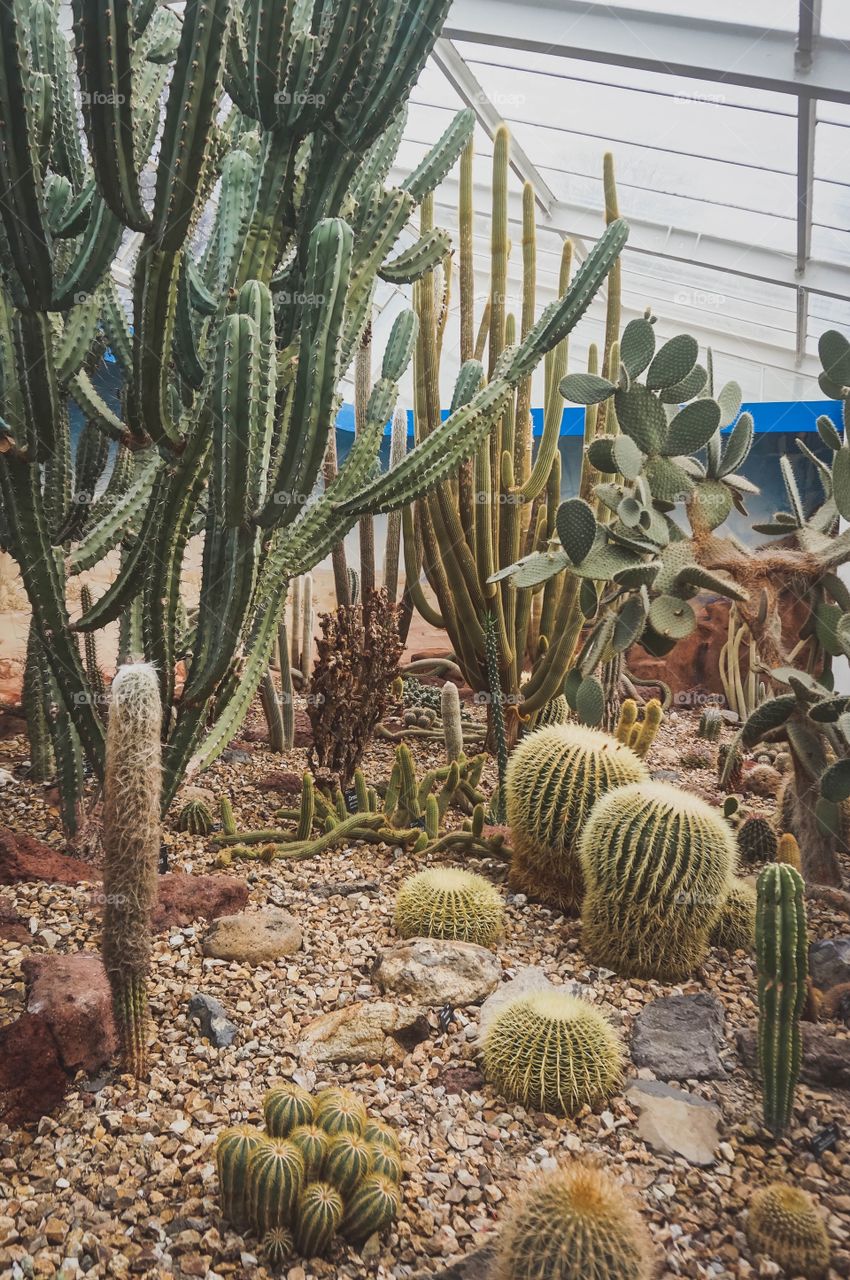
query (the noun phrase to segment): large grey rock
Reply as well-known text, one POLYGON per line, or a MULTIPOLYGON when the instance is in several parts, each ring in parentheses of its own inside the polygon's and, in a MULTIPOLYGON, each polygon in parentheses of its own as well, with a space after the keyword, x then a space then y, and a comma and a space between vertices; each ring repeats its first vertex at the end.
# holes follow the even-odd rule
POLYGON ((529 966, 520 970, 514 978, 500 985, 482 1004, 479 1019, 479 1038, 483 1041, 494 1019, 508 1003, 517 998, 539 992, 555 991, 580 996, 585 994, 586 989, 581 983, 571 983, 560 985, 553 984, 540 968, 529 966))
POLYGON ((257 964, 292 955, 300 949, 302 944, 302 931, 294 917, 280 908, 270 907, 257 912, 246 912, 218 918, 210 927, 203 942, 204 956, 257 964))
MULTIPOLYGON (((812 1024, 802 1024, 802 1056, 800 1078, 806 1083, 816 1086, 825 1086, 831 1089, 850 1089, 850 1037, 845 1033, 835 1033, 829 1027, 812 1024)), ((758 1047, 756 1029, 742 1028, 737 1031, 736 1039, 743 1063, 753 1071, 757 1070, 758 1047)))
POLYGON ((724 1011, 719 1001, 705 992, 691 995, 675 995, 658 998, 645 1007, 635 1019, 632 1044, 632 1059, 638 1067, 647 1067, 662 1080, 714 1079, 724 1077, 726 1073, 719 1056, 719 1050, 723 1043, 724 1011))
POLYGON ((836 986, 850 983, 850 937, 812 942, 809 951, 809 964, 811 977, 815 986, 824 991, 836 986))
POLYGON ((659 1154, 681 1156, 692 1164, 705 1167, 714 1163, 719 1139, 720 1110, 716 1105, 676 1087, 656 1081, 632 1080, 625 1091, 626 1100, 638 1111, 637 1133, 648 1146, 659 1154))
POLYGON ((192 995, 189 1004, 189 1016, 198 1022, 202 1035, 216 1047, 221 1048, 229 1046, 237 1036, 237 1026, 227 1018, 224 1008, 218 1000, 204 993, 197 992, 192 995))
POLYGON ((297 1055, 318 1063, 398 1063, 419 1043, 429 1036, 429 1025, 419 1008, 402 1006, 388 1001, 364 1001, 354 1003, 320 1016, 306 1027, 296 1048, 297 1055))
POLYGON ((486 948, 471 943, 427 938, 414 938, 382 951, 372 975, 382 990, 409 997, 416 1003, 425 1007, 449 1004, 455 1008, 480 1003, 500 982, 501 966, 495 955, 486 948))

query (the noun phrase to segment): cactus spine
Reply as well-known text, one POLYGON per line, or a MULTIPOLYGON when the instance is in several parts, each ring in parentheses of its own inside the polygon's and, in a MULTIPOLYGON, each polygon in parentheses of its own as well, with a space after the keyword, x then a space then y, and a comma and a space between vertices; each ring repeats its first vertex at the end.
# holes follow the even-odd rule
POLYGON ((619 1038, 604 1016, 594 1006, 556 989, 516 998, 496 1014, 485 1036, 482 1053, 485 1076, 507 1099, 520 1102, 526 1108, 571 1115, 587 1105, 592 1106, 611 1097, 622 1077, 623 1051, 619 1038))
POLYGON ((504 911, 502 899, 497 890, 481 876, 455 868, 436 868, 418 873, 407 879, 398 890, 395 911, 395 925, 403 938, 428 937, 459 940, 492 947, 502 932, 504 911))
POLYGON ((580 832, 597 799, 611 789, 649 778, 645 767, 632 750, 606 734, 579 724, 541 728, 522 740, 510 757, 507 774, 507 818, 512 831, 512 858, 510 880, 512 887, 540 898, 565 911, 576 911, 580 903, 583 887, 577 848, 580 832))
POLYGON ((774 1183, 755 1192, 750 1202, 747 1224, 747 1238, 753 1252, 764 1254, 780 1265, 789 1276, 803 1276, 810 1280, 820 1280, 828 1274, 830 1260, 830 1246, 825 1224, 811 1197, 802 1189, 779 1183, 774 1183))
POLYGON ((638 1213, 622 1187, 602 1169, 576 1161, 539 1176, 519 1197, 509 1214, 501 1236, 492 1280, 606 1280, 650 1280, 657 1271, 650 1236, 638 1213))
POLYGON ((758 977, 759 1029, 759 1062, 762 1079, 765 1124, 773 1133, 781 1134, 790 1121, 802 1053, 800 1019, 805 1001, 808 966, 808 945, 803 881, 799 873, 787 864, 774 864, 764 868, 757 879, 756 953, 758 977))
POLYGON ((131 1073, 141 1078, 146 1068, 147 1000, 146 984, 151 948, 150 917, 156 898, 160 840, 159 812, 161 777, 160 723, 161 709, 157 676, 150 666, 142 664, 120 668, 112 683, 106 747, 103 813, 104 870, 103 959, 112 990, 115 1016, 126 1064, 131 1073))
POLYGON ((658 782, 624 786, 603 796, 594 808, 582 834, 580 856, 587 889, 582 908, 583 942, 588 958, 625 976, 676 981, 688 976, 706 955, 710 930, 722 910, 737 855, 732 832, 716 811, 697 797, 658 782))

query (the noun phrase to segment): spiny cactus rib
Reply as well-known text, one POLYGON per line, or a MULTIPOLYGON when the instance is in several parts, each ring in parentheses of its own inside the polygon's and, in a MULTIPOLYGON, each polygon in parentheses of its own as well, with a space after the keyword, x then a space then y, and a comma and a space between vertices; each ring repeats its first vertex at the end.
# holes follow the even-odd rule
POLYGON ((596 804, 581 837, 580 860, 587 888, 582 907, 583 945, 592 961, 627 976, 677 981, 690 975, 706 954, 710 929, 722 910, 736 857, 734 837, 719 813, 695 796, 660 783, 640 783, 609 792, 596 804))
POLYGON ((623 1055, 621 1041, 603 1015, 591 1005, 557 989, 516 998, 495 1015, 483 1042, 484 1076, 507 1100, 520 1102, 525 1108, 569 1115, 606 1100, 613 1094, 622 1077, 623 1055))

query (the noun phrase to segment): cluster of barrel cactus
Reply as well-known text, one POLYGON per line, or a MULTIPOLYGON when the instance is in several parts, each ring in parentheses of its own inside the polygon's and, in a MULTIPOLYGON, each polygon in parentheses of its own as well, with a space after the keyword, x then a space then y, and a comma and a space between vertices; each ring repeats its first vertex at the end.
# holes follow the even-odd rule
POLYGON ((152 662, 159 676, 165 741, 162 804, 168 806, 184 774, 209 764, 233 736, 267 671, 289 579, 321 559, 361 513, 400 507, 450 474, 487 439, 515 389, 578 322, 625 242, 625 224, 611 224, 566 291, 499 358, 485 386, 479 366, 467 366, 453 414, 386 474, 369 478, 416 339, 417 314, 399 314, 368 399, 365 427, 335 480, 313 499, 336 412, 338 387, 368 323, 376 278, 430 279, 449 246, 431 233, 394 258, 394 246, 414 211, 448 172, 471 137, 473 112, 463 111, 401 186, 384 185, 404 128, 404 102, 440 32, 449 0, 327 2, 190 0, 179 18, 166 4, 75 0, 74 52, 62 29, 57 0, 19 0, 0 11, 0 151, 0 352, 2 356, 2 543, 18 561, 34 617, 34 645, 50 674, 41 696, 62 707, 53 749, 70 757, 59 770, 63 786, 80 788, 80 751, 103 778, 105 726, 74 636, 122 620, 122 645, 152 662), (65 577, 83 572, 118 547, 122 566, 111 587, 78 619, 70 620, 65 577), (188 626, 179 595, 184 548, 195 533, 204 539, 200 608, 188 626), (105 401, 90 374, 108 343, 123 380, 119 409, 105 401), (128 230, 137 252, 121 262, 133 285, 130 323, 112 271, 128 230), (88 424, 72 461, 68 409, 74 403, 88 424), (176 716, 172 714, 177 659, 188 669, 176 716), (81 136, 74 99, 77 84, 85 106, 81 136))
POLYGON ((654 741, 663 720, 663 711, 661 703, 658 699, 650 699, 643 708, 643 716, 639 715, 638 704, 632 699, 626 699, 622 702, 614 733, 616 740, 629 746, 641 760, 646 757, 654 741))
POLYGON ((511 832, 512 861, 510 875, 511 886, 566 911, 577 912, 581 902, 583 883, 577 849, 580 832, 598 798, 616 787, 649 780, 646 767, 630 748, 605 733, 576 723, 540 728, 522 740, 509 759, 506 782, 507 817, 511 832))
POLYGON ((502 932, 504 912, 503 900, 497 890, 482 876, 456 868, 436 868, 417 873, 403 882, 397 894, 394 920, 401 937, 409 938, 417 936, 459 940, 492 947, 502 932))
POLYGON ((710 931, 722 911, 736 863, 735 837, 718 812, 698 797, 663 783, 639 783, 614 790, 597 801, 581 836, 580 859, 587 888, 582 907, 583 945, 590 960, 627 976, 677 981, 689 976, 707 953, 710 931))
POLYGON ((482 1060, 486 1078, 505 1097, 530 1109, 569 1115, 609 1099, 622 1079, 623 1051, 620 1037, 602 1013, 586 1001, 556 989, 515 997, 495 1014, 482 1042, 482 1060))
POLYGON ((492 1280, 650 1280, 657 1272, 652 1241, 635 1204, 622 1186, 599 1166, 576 1160, 539 1176, 516 1198, 500 1234, 492 1280))
POLYGON ((223 1216, 239 1231, 252 1230, 260 1239, 269 1262, 276 1267, 293 1255, 309 1258, 326 1254, 337 1234, 356 1244, 388 1226, 396 1218, 401 1202, 399 1186, 402 1172, 398 1141, 393 1130, 382 1122, 370 1120, 362 1100, 351 1090, 331 1087, 314 1096, 292 1081, 270 1088, 263 1101, 266 1132, 244 1124, 222 1131, 215 1148, 223 1216))

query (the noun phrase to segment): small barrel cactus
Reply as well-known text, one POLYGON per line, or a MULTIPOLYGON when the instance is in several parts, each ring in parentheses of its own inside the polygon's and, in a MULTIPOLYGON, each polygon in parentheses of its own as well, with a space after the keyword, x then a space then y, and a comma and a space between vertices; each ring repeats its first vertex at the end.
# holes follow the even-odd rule
POLYGON ((756 893, 752 885, 745 881, 733 877, 730 885, 729 892, 719 915, 712 928, 710 938, 711 944, 730 951, 743 950, 751 953, 754 949, 755 937, 756 893))
POLYGON ((780 836, 777 843, 777 848, 775 861, 789 865, 799 872, 801 871, 801 855, 798 843, 793 834, 785 833, 780 836))
POLYGON ((401 1161, 397 1153, 384 1146, 377 1143, 370 1143, 370 1171, 388 1178, 396 1183, 400 1183, 403 1171, 401 1161))
POLYGON ((541 991, 511 1000, 494 1018, 482 1042, 485 1078, 507 1099, 520 1102, 525 1108, 569 1115, 611 1097, 622 1077, 623 1053, 619 1037, 602 1013, 590 1004, 563 991, 541 991))
POLYGON ((723 723, 723 718, 720 711, 717 707, 709 705, 702 710, 698 728, 698 737, 715 742, 719 737, 723 723))
POLYGON ((778 1135, 786 1128, 791 1116, 794 1094, 800 1069, 802 1049, 800 1019, 805 1002, 808 971, 808 944, 803 880, 799 873, 787 864, 776 863, 764 868, 757 880, 756 951, 758 979, 759 1028, 758 1033, 759 1063, 762 1079, 765 1124, 778 1135))
POLYGON ((294 1241, 292 1233, 286 1228, 278 1227, 272 1229, 265 1234, 262 1241, 262 1251, 269 1268, 273 1271, 277 1270, 288 1260, 292 1257, 294 1250, 294 1241))
POLYGON ((304 1163, 299 1149, 290 1140, 266 1137, 249 1155, 247 1167, 247 1202, 250 1221, 260 1235, 276 1227, 286 1226, 291 1221, 304 1181, 304 1163))
POLYGON ((524 1190, 508 1216, 500 1238, 492 1280, 651 1280, 657 1271, 650 1236, 638 1212, 620 1184, 600 1168, 576 1161, 539 1176, 524 1190))
POLYGON ((178 819, 178 830, 196 836, 207 836, 212 829, 213 817, 207 805, 201 799, 190 799, 181 809, 178 819))
POLYGON ((288 1135, 289 1139, 300 1151, 304 1164, 305 1181, 309 1182, 318 1179, 323 1170, 332 1140, 326 1130, 315 1124, 297 1125, 288 1135))
POLYGON ((819 1280, 827 1275, 830 1261, 830 1246, 824 1222, 811 1197, 804 1191, 786 1184, 774 1183, 755 1192, 750 1202, 747 1230, 748 1242, 754 1253, 762 1253, 780 1265, 789 1276, 803 1276, 810 1280, 819 1280))
POLYGON ((368 1119, 365 1106, 359 1096, 351 1090, 342 1088, 332 1087, 322 1091, 315 1099, 315 1123, 333 1136, 340 1134, 362 1134, 368 1119))
POLYGON ((394 920, 397 929, 403 938, 427 937, 465 941, 491 947, 502 933, 504 912, 503 900, 497 890, 481 876, 455 868, 435 868, 414 874, 402 884, 397 895, 394 920))
POLYGON ((354 1243, 359 1243, 390 1224, 397 1216, 401 1200, 398 1186, 389 1179, 379 1174, 369 1174, 359 1185, 347 1203, 340 1229, 342 1236, 354 1243))
POLYGON ((597 799, 614 788, 649 779, 646 767, 630 749, 609 735, 583 725, 573 724, 539 729, 521 741, 510 757, 506 781, 508 822, 512 831, 510 885, 565 911, 577 911, 584 887, 576 848, 580 832, 597 799))
POLYGON ((298 1126, 308 1125, 312 1122, 314 1111, 314 1100, 309 1092, 294 1082, 287 1081, 274 1086, 267 1091, 263 1099, 263 1111, 268 1132, 271 1137, 285 1138, 298 1126))
POLYGON ((338 1133, 331 1141, 323 1168, 325 1178, 344 1195, 348 1195, 370 1170, 373 1156, 373 1147, 359 1133, 338 1133))
POLYGON ((568 701, 562 693, 546 702, 537 715, 535 721, 535 729, 554 725, 565 725, 571 720, 571 711, 568 701))
POLYGON ((777 846, 777 836, 770 822, 762 816, 753 815, 742 823, 737 833, 737 840, 740 857, 743 864, 749 866, 776 860, 777 846))
POLYGON ((363 1137, 374 1146, 381 1146, 396 1154, 399 1152, 399 1144, 395 1131, 388 1125, 381 1121, 369 1120, 363 1130, 363 1137))
POLYGON ((250 1156, 264 1141, 265 1135, 259 1130, 246 1125, 225 1129, 218 1137, 215 1149, 215 1156, 220 1188, 221 1205, 224 1216, 239 1230, 248 1224, 247 1188, 247 1169, 250 1156))
POLYGON ((645 704, 643 717, 633 729, 630 744, 636 755, 642 760, 646 757, 656 737, 662 722, 664 713, 661 702, 657 699, 651 699, 645 704))
POLYGON ((325 1253, 341 1223, 344 1210, 344 1202, 338 1190, 327 1181, 314 1181, 304 1186, 298 1201, 295 1242, 300 1253, 308 1259, 325 1253))
POLYGON ((581 861, 587 887, 582 911, 584 948, 589 959, 624 976, 678 981, 690 975, 706 954, 710 931, 721 912, 736 859, 734 835, 719 813, 698 797, 660 782, 623 787, 600 798, 587 823, 581 840, 581 861))

